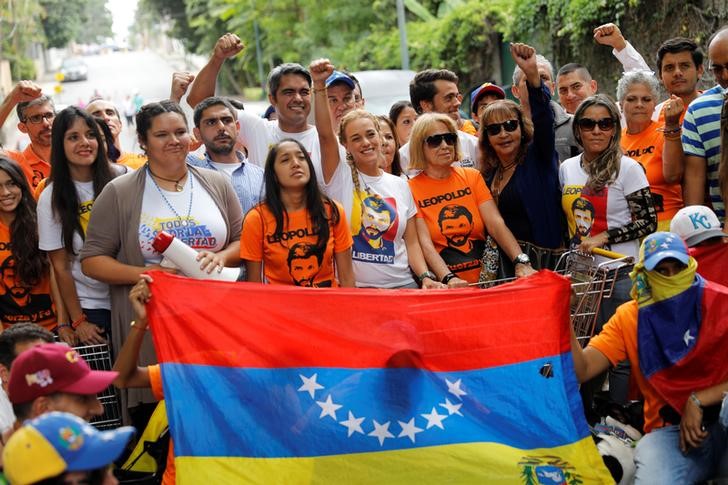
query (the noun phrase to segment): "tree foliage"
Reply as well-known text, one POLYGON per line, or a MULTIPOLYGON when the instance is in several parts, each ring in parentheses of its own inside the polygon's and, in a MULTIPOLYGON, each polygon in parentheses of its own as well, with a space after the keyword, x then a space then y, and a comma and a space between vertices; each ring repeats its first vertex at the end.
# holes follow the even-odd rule
POLYGON ((43 28, 48 47, 62 48, 67 46, 69 42, 74 41, 81 43, 93 43, 101 41, 106 37, 111 37, 112 18, 104 0, 40 0, 40 5, 44 10, 42 21, 43 28))

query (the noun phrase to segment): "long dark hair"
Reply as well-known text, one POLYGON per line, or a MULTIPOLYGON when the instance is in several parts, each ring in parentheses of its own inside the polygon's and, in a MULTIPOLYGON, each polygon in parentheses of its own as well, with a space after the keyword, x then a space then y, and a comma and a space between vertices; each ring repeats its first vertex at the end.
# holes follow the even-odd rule
POLYGON ((393 136, 395 145, 394 152, 393 160, 390 168, 391 174, 397 176, 401 176, 403 172, 400 159, 399 150, 401 146, 398 139, 394 122, 390 118, 385 115, 379 115, 378 118, 380 121, 380 128, 382 124, 386 124, 389 128, 393 136))
POLYGON ((79 198, 70 172, 69 161, 65 153, 64 142, 65 135, 72 125, 78 118, 82 118, 91 131, 98 144, 97 154, 92 166, 94 199, 114 176, 104 149, 104 143, 100 135, 100 129, 92 116, 79 108, 72 106, 63 110, 55 116, 52 128, 51 155, 51 173, 49 179, 53 186, 51 205, 54 214, 61 222, 63 244, 67 252, 73 254, 73 237, 76 232, 85 240, 85 235, 79 220, 79 198))
POLYGON ((15 261, 16 274, 25 286, 35 286, 43 279, 48 269, 48 263, 45 253, 39 249, 39 240, 37 228, 36 203, 25 176, 17 163, 3 156, 0 156, 0 169, 7 173, 15 185, 21 189, 21 199, 15 210, 15 217, 10 226, 11 252, 15 261))
POLYGON ((339 213, 335 203, 320 191, 316 177, 316 173, 310 157, 304 146, 297 140, 288 138, 280 141, 270 149, 266 160, 264 172, 265 198, 265 203, 273 214, 276 225, 274 232, 276 239, 281 240, 284 229, 288 222, 288 215, 281 198, 281 188, 274 169, 276 156, 281 145, 288 142, 296 144, 302 152, 309 168, 310 178, 305 187, 306 199, 306 207, 314 230, 318 235, 316 250, 323 254, 328 243, 330 232, 329 224, 336 225, 339 220, 339 213), (327 205, 331 216, 327 215, 327 205))

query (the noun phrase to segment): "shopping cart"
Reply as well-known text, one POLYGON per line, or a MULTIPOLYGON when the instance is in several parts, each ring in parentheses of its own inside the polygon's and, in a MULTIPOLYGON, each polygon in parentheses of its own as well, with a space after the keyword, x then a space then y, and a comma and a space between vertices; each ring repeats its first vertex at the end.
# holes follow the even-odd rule
POLYGON ((593 254, 587 254, 576 251, 565 252, 558 261, 555 271, 570 278, 572 292, 571 296, 570 309, 571 322, 578 341, 582 346, 586 345, 594 333, 600 307, 603 299, 610 298, 616 282, 620 275, 631 270, 635 260, 631 257, 594 247, 593 254), (600 255, 605 261, 597 262, 600 255))
MULTIPOLYGON (((118 394, 114 386, 111 386, 98 395, 99 400, 103 406, 105 412, 101 416, 94 418, 90 423, 99 429, 111 429, 121 426, 121 414, 118 394)), ((113 365, 110 350, 108 344, 94 344, 96 345, 80 346, 74 348, 78 353, 88 364, 91 369, 108 371, 112 370, 113 365)))
MULTIPOLYGON (((560 256, 554 271, 567 277, 571 280, 571 289, 570 312, 571 322, 578 340, 582 346, 586 345, 594 333, 598 314, 603 299, 611 297, 614 286, 619 276, 631 270, 635 260, 632 257, 595 247, 592 255, 575 251, 566 251, 560 256), (599 257, 607 260, 597 263, 599 257)), ((470 284, 478 287, 487 288, 515 280, 517 278, 505 278, 470 284)))

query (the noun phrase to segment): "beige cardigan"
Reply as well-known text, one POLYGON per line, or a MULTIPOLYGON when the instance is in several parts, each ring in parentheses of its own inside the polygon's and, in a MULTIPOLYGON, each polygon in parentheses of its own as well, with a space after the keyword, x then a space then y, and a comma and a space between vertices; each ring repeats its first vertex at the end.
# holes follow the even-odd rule
MULTIPOLYGON (((139 244, 138 230, 147 170, 143 167, 138 170, 116 178, 105 187, 94 203, 83 248, 80 255, 81 261, 90 257, 102 255, 114 257, 120 263, 136 266, 144 266, 144 260, 139 244)), ((218 207, 227 225, 227 236, 224 247, 240 239, 242 222, 242 210, 233 188, 224 176, 214 171, 187 165, 188 169, 193 173, 218 207)), ((133 285, 111 285, 111 336, 113 355, 118 356, 122 345, 130 331, 130 323, 133 318, 133 310, 128 298, 129 291, 133 285)), ((123 413, 126 417, 126 408, 134 407, 141 403, 151 403, 156 402, 150 390, 140 389, 129 389, 121 393, 123 413)), ((147 333, 140 351, 139 365, 144 366, 158 363, 151 337, 147 333)))

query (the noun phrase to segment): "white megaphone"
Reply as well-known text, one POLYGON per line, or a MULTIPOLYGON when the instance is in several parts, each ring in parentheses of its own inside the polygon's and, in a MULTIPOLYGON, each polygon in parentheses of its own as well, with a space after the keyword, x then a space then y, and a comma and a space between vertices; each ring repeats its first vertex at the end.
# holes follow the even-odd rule
POLYGON ((199 253, 194 249, 178 239, 173 235, 164 231, 160 231, 156 236, 152 244, 153 248, 164 256, 165 259, 172 263, 175 268, 179 270, 186 276, 197 279, 209 279, 225 281, 237 281, 240 276, 241 268, 223 268, 221 272, 214 270, 209 274, 205 271, 200 269, 200 262, 196 259, 199 253))

